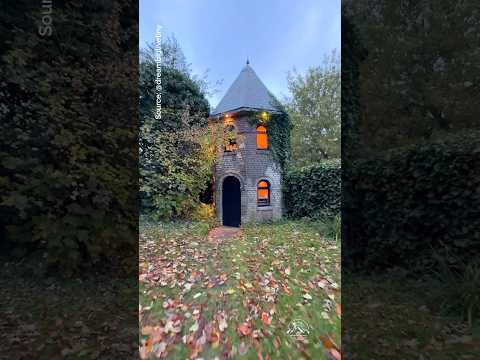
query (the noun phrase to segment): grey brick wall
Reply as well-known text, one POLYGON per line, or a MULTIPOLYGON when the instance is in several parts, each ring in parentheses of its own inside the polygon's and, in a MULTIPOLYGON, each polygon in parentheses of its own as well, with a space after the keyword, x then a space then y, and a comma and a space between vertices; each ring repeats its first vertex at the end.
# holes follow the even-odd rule
POLYGON ((222 190, 223 180, 229 176, 234 176, 239 179, 241 186, 241 220, 242 224, 276 220, 282 218, 282 194, 281 187, 282 181, 279 167, 275 162, 269 150, 257 150, 256 145, 256 126, 249 123, 247 115, 235 116, 235 125, 238 130, 238 138, 242 140, 236 152, 228 153, 219 152, 215 171, 216 193, 215 195, 217 216, 220 222, 222 221, 222 190), (270 206, 262 207, 257 207, 257 185, 260 180, 267 180, 270 184, 270 206))

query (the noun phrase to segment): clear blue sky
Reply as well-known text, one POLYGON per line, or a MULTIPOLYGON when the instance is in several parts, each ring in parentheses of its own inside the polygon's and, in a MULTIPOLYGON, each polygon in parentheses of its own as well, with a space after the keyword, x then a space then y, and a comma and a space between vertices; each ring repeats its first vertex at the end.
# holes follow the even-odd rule
POLYGON ((302 73, 309 67, 321 65, 324 55, 335 49, 340 52, 341 31, 340 24, 341 0, 174 0, 140 0, 140 48, 147 42, 154 42, 157 23, 162 26, 162 36, 174 34, 183 50, 194 74, 202 75, 209 68, 209 81, 223 80, 218 93, 209 99, 212 106, 216 105, 239 73, 248 56, 252 67, 265 84, 279 99, 288 94, 286 78, 287 71, 295 68, 302 73))

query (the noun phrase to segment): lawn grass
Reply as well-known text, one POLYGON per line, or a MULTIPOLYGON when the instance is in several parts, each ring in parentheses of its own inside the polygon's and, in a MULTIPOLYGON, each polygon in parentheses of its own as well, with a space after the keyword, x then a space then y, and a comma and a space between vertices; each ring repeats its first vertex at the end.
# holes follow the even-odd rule
POLYGON ((140 303, 141 357, 148 358, 164 356, 170 359, 200 358, 207 359, 223 358, 254 359, 323 359, 329 349, 341 346, 340 331, 341 306, 340 285, 340 244, 322 235, 321 224, 313 222, 286 221, 279 223, 245 226, 241 237, 218 241, 207 239, 205 225, 201 223, 149 224, 141 227, 140 254, 140 303), (286 333, 293 322, 300 320, 310 328, 301 336, 292 336, 286 333))

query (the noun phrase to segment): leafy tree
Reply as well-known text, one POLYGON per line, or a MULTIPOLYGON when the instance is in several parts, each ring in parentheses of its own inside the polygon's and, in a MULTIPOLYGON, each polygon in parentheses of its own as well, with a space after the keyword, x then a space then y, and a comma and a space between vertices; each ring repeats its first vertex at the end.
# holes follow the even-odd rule
POLYGON ((357 1, 346 1, 349 18, 358 30, 368 54, 360 69, 360 101, 362 105, 362 115, 360 131, 367 155, 382 152, 386 149, 398 147, 420 142, 431 141, 448 133, 477 128, 480 111, 477 105, 479 93, 478 81, 480 66, 477 60, 480 53, 478 46, 479 39, 480 14, 477 0, 468 0, 459 2, 445 1, 408 1, 396 2, 381 0, 361 0, 357 1))
POLYGON ((341 98, 340 75, 340 60, 338 55, 334 50, 330 56, 325 57, 323 66, 308 69, 305 75, 298 74, 295 70, 288 73, 288 84, 292 97, 286 101, 286 109, 293 122, 292 143, 292 162, 296 165, 305 165, 318 162, 325 159, 340 158, 340 137, 341 133, 340 104, 341 98))
MULTIPOLYGON (((191 75, 190 65, 186 62, 186 58, 175 37, 172 35, 162 39, 160 50, 162 91, 161 94, 162 108, 166 109, 174 106, 175 97, 169 96, 179 91, 188 91, 187 88, 201 88, 200 82, 195 82, 191 75), (181 86, 183 82, 188 83, 183 90, 171 89, 172 86, 181 86), (175 76, 178 78, 183 76, 186 78, 175 84, 175 76)), ((157 93, 157 85, 156 81, 157 73, 155 44, 151 43, 144 48, 140 50, 139 88, 140 92, 139 108, 140 118, 141 122, 146 115, 152 115, 156 105, 157 93)), ((181 109, 184 104, 180 104, 176 107, 181 109)), ((188 97, 183 96, 184 99, 188 97)), ((194 90, 199 91, 199 89, 194 90)))
MULTIPOLYGON (((218 91, 218 86, 222 81, 211 82, 208 77, 209 69, 201 77, 195 74, 192 74, 191 65, 187 60, 175 36, 172 33, 170 36, 162 37, 160 48, 162 71, 168 71, 174 69, 183 74, 197 86, 203 95, 212 95, 218 91)), ((151 110, 151 106, 155 103, 156 99, 155 88, 155 81, 152 82, 152 74, 156 72, 155 63, 156 56, 154 43, 150 43, 140 50, 140 89, 146 90, 141 93, 140 102, 140 113, 141 117, 151 110)))
POLYGON ((187 65, 183 53, 173 37, 162 44, 161 87, 161 117, 156 118, 156 67, 154 49, 152 45, 143 50, 140 65, 140 150, 140 189, 141 211, 146 214, 162 218, 185 216, 191 214, 199 203, 200 196, 212 176, 213 154, 209 149, 207 120, 209 111, 209 105, 199 81, 193 78, 187 65))

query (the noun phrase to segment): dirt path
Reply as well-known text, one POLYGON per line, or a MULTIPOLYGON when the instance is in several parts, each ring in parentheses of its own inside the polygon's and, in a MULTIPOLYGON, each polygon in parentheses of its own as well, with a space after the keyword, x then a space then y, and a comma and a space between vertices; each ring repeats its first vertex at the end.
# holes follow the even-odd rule
POLYGON ((216 242, 221 242, 234 238, 238 238, 244 235, 241 229, 236 227, 221 226, 211 229, 208 234, 208 240, 216 242))

